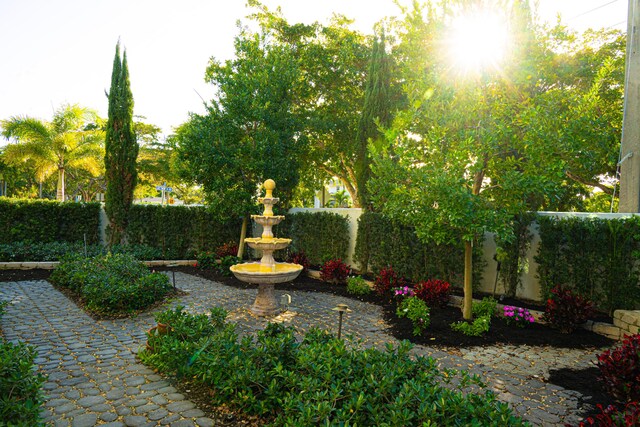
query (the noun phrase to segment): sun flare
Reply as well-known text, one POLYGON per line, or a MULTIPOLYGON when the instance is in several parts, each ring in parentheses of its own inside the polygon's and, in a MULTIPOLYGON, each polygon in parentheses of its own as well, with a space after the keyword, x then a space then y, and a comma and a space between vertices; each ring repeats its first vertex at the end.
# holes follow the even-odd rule
POLYGON ((508 28, 504 18, 495 13, 487 11, 481 11, 471 14, 458 16, 451 24, 448 40, 448 53, 453 66, 463 72, 479 72, 483 70, 496 69, 504 57, 507 49, 509 38, 508 28))

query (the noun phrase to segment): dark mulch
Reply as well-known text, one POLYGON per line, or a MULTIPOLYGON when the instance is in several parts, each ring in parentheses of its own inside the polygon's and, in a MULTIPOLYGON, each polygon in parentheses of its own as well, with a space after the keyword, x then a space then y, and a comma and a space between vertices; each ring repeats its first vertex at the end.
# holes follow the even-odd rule
POLYGON ((36 269, 22 270, 10 270, 0 269, 0 282, 22 281, 27 280, 47 280, 53 270, 36 269))
MULTIPOLYGON (((385 319, 390 326, 389 332, 397 339, 406 339, 412 342, 447 349, 475 346, 488 346, 500 344, 547 346, 558 348, 599 349, 613 345, 614 341, 597 334, 584 330, 578 330, 571 334, 563 334, 542 324, 534 324, 526 328, 512 327, 500 318, 493 318, 489 333, 481 337, 469 337, 451 330, 450 324, 462 319, 460 309, 454 307, 436 308, 431 311, 431 323, 426 334, 419 337, 413 336, 411 322, 406 319, 400 319, 395 314, 395 303, 373 294, 365 296, 354 296, 347 293, 344 285, 329 284, 306 276, 301 276, 291 283, 277 284, 275 289, 292 291, 323 292, 380 305, 384 311, 385 319)), ((605 405, 614 401, 601 389, 598 379, 598 368, 576 370, 568 369, 552 370, 548 382, 570 389, 578 391, 586 397, 592 396, 584 400, 590 404, 601 403, 605 405)), ((241 289, 257 289, 256 285, 244 283, 232 277, 222 276, 211 270, 202 270, 192 267, 183 266, 171 268, 157 266, 154 270, 177 271, 198 276, 241 289)), ((5 281, 47 279, 51 271, 41 270, 0 270, 0 282, 5 281)), ((227 423, 220 425, 233 425, 240 422, 240 415, 230 411, 220 420, 227 423)), ((540 310, 545 309, 532 303, 505 299, 502 303, 540 310)), ((245 419, 240 423, 251 426, 255 420, 245 419)), ((210 412, 219 412, 214 408, 208 408, 210 412)), ((187 393, 193 397, 199 393, 187 393)), ((194 383, 188 387, 198 388, 194 383)))

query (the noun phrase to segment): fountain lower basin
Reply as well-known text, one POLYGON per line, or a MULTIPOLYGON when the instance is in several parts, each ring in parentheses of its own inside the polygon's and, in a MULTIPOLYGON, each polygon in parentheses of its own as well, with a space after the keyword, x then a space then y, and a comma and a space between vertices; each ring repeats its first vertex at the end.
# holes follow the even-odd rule
POLYGON ((276 263, 273 265, 265 265, 259 262, 253 262, 249 263, 237 264, 229 268, 237 279, 246 282, 256 284, 271 284, 287 282, 293 280, 299 275, 303 268, 301 265, 290 263, 276 263))

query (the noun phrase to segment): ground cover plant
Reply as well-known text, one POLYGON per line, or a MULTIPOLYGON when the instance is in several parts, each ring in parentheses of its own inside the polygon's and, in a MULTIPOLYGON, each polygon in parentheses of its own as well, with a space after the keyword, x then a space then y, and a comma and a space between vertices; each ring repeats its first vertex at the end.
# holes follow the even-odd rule
MULTIPOLYGON (((34 371, 34 360, 37 354, 36 350, 32 347, 23 343, 13 343, 5 341, 0 329, 0 425, 33 426, 38 426, 42 425, 40 414, 43 398, 41 387, 45 380, 42 375, 34 371)), ((5 308, 8 303, 0 300, 0 318, 5 312, 5 308)))
POLYGON ((87 309, 92 313, 109 315, 130 313, 135 310, 145 309, 164 298, 172 289, 167 276, 160 273, 153 273, 142 263, 136 260, 133 256, 126 254, 107 254, 107 255, 88 258, 76 256, 71 256, 62 260, 59 266, 54 270, 49 279, 54 285, 68 289, 81 297, 87 309))
POLYGON ((192 378, 212 389, 211 397, 216 401, 265 418, 270 425, 381 425, 400 426, 428 424, 441 425, 525 425, 522 421, 514 416, 506 404, 498 402, 492 392, 486 390, 480 380, 465 373, 451 370, 438 370, 436 360, 422 357, 412 358, 409 354, 411 345, 405 342, 396 347, 390 346, 384 351, 362 348, 358 343, 348 343, 318 329, 311 329, 301 341, 296 340, 294 328, 272 323, 254 336, 239 337, 233 324, 224 322, 225 313, 220 309, 213 311, 211 316, 187 314, 179 307, 174 310, 158 315, 157 320, 169 323, 168 333, 149 336, 150 346, 139 354, 142 361, 162 372, 192 378))

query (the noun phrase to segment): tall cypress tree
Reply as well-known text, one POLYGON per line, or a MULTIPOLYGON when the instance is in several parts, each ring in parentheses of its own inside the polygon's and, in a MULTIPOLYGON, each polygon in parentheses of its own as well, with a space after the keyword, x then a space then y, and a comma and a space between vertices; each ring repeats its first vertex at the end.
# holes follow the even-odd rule
POLYGON ((389 59, 386 52, 384 31, 380 36, 374 39, 370 61, 368 77, 365 89, 365 99, 362 114, 358 126, 356 139, 358 144, 356 170, 358 203, 361 208, 370 209, 369 195, 366 187, 371 175, 371 160, 369 154, 368 145, 370 141, 374 141, 383 137, 377 126, 388 126, 391 120, 390 105, 390 72, 389 59))
POLYGON ((133 126, 133 97, 131 92, 126 55, 126 51, 120 59, 120 46, 118 41, 114 60, 110 90, 108 94, 109 105, 105 147, 106 151, 105 162, 107 187, 105 198, 105 210, 109 219, 109 245, 123 243, 128 222, 128 214, 133 198, 133 193, 137 179, 136 162, 139 148, 133 126))

